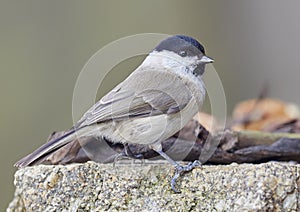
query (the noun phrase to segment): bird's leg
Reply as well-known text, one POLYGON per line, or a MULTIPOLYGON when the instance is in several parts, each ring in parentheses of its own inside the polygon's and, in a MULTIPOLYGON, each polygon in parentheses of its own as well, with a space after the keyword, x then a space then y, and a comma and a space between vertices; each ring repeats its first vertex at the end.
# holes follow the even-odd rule
POLYGON ((165 153, 162 150, 162 148, 161 143, 156 143, 152 145, 149 147, 158 153, 175 167, 175 174, 172 179, 170 184, 172 189, 175 193, 179 193, 181 192, 176 189, 176 181, 180 176, 182 174, 185 172, 188 172, 192 170, 193 168, 201 166, 201 165, 200 161, 196 160, 193 162, 191 162, 184 166, 185 165, 180 165, 180 164, 176 162, 165 153))

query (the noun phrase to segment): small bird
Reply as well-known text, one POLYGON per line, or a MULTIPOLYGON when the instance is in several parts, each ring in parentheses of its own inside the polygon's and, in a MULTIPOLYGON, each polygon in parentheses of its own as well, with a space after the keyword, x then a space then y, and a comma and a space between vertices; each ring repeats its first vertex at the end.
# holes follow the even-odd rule
POLYGON ((132 144, 139 144, 146 145, 151 149, 158 153, 175 167, 176 171, 175 175, 171 182, 171 186, 174 191, 178 192, 175 187, 176 180, 181 173, 192 170, 195 167, 200 165, 199 160, 184 166, 179 164, 170 158, 162 149, 161 142, 169 138, 183 128, 201 108, 205 97, 205 88, 201 76, 204 72, 206 64, 214 62, 212 59, 206 56, 204 47, 195 39, 191 37, 183 35, 175 35, 167 38, 159 43, 149 54, 145 59, 140 66, 135 69, 127 78, 103 97, 83 115, 81 119, 69 130, 63 135, 43 145, 27 156, 16 163, 15 166, 22 167, 33 165, 42 158, 65 146, 74 140, 91 136, 101 139, 106 139, 113 143, 120 143, 125 145, 132 144))

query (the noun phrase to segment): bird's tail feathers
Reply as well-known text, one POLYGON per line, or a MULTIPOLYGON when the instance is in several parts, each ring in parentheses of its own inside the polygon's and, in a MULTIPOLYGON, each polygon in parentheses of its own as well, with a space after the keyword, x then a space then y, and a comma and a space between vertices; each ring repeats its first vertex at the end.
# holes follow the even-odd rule
POLYGON ((67 144, 76 138, 77 132, 79 132, 80 129, 76 129, 72 128, 63 135, 53 140, 46 143, 40 147, 30 154, 20 160, 14 164, 14 166, 19 167, 23 167, 32 165, 42 157, 43 157, 48 154, 67 144))

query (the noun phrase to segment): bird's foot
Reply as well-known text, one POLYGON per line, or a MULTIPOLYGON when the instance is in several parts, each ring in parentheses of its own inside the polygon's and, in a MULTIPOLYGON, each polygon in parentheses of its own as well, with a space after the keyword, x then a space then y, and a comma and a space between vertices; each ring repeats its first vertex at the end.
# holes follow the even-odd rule
POLYGON ((196 167, 200 167, 201 165, 200 161, 196 160, 193 162, 191 162, 184 166, 182 165, 177 164, 175 167, 176 171, 175 169, 175 174, 171 181, 171 186, 172 190, 176 193, 180 193, 180 191, 176 189, 176 182, 177 180, 183 173, 188 172, 195 168, 196 167))

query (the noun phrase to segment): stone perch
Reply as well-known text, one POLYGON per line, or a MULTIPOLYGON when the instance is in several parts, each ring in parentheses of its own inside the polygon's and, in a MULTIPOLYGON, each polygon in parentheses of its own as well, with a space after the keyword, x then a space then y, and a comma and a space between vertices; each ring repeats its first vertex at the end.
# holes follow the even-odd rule
POLYGON ((15 182, 16 189, 14 198, 7 210, 12 211, 102 211, 106 210, 115 211, 259 211, 300 211, 300 165, 272 162, 257 165, 249 164, 237 164, 212 166, 206 165, 201 168, 197 168, 179 178, 177 185, 181 189, 181 194, 175 194, 171 189, 169 183, 174 171, 173 167, 169 164, 147 163, 143 165, 139 164, 118 164, 114 167, 110 164, 100 164, 92 162, 82 164, 60 165, 42 165, 24 168, 17 171, 15 175, 15 182))

